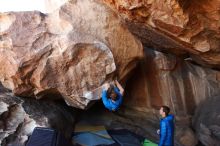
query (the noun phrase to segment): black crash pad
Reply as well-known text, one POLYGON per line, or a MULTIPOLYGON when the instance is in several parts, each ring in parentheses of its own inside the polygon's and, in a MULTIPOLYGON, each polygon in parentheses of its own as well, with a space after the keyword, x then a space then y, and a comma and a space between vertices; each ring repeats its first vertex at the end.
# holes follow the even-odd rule
POLYGON ((73 146, 70 141, 69 141, 59 132, 55 130, 48 128, 36 127, 33 132, 28 141, 26 146, 73 146))

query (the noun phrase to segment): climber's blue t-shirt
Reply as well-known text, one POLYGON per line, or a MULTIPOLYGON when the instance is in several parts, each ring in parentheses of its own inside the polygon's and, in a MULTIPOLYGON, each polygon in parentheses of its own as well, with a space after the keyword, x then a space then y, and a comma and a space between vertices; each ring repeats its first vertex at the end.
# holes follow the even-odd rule
POLYGON ((117 100, 113 102, 110 98, 107 97, 107 91, 103 89, 102 92, 102 100, 105 107, 111 111, 115 111, 118 110, 118 109, 122 102, 122 96, 118 88, 116 87, 114 87, 114 90, 117 95, 117 100))

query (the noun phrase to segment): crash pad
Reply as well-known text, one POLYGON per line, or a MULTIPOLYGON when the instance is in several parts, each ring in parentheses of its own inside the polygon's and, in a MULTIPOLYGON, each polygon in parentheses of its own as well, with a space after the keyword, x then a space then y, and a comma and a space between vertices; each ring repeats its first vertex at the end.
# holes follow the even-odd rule
POLYGON ((79 144, 83 146, 88 146, 105 145, 110 145, 115 143, 115 142, 107 132, 104 126, 90 125, 78 124, 75 126, 75 130, 73 136, 73 141, 75 144, 79 144))
POLYGON ((142 146, 141 140, 142 141, 143 141, 141 136, 137 135, 133 133, 128 130, 124 129, 115 129, 113 130, 108 130, 109 135, 114 139, 112 140, 115 140, 118 145, 123 146, 142 146))
POLYGON ((71 142, 64 137, 64 135, 63 135, 59 132, 55 130, 50 128, 36 127, 33 132, 28 141, 26 146, 65 146, 63 145, 68 146, 72 146, 71 142))
POLYGON ((143 146, 158 146, 158 144, 152 142, 152 141, 145 139, 143 143, 143 146))
POLYGON ((111 138, 106 138, 108 137, 104 136, 100 133, 97 134, 92 132, 77 132, 79 133, 75 133, 73 138, 73 142, 84 146, 94 146, 104 144, 109 144, 107 145, 115 143, 111 138))

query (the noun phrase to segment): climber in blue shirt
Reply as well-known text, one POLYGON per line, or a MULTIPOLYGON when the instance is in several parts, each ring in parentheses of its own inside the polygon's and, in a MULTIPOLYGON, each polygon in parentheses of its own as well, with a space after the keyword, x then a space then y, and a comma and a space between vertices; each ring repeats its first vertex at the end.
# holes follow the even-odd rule
POLYGON ((104 85, 104 89, 102 91, 102 100, 104 105, 107 109, 111 111, 115 111, 119 109, 119 108, 122 103, 122 101, 124 90, 118 81, 116 81, 118 80, 114 81, 114 85, 109 85, 111 84, 107 83, 104 85))

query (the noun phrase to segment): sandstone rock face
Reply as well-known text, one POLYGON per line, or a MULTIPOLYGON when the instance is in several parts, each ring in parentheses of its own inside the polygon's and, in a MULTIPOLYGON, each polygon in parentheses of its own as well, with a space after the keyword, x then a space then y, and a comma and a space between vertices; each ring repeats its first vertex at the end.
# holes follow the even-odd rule
MULTIPOLYGON (((205 111, 201 110, 197 112, 197 119, 195 123, 196 133, 194 133, 190 127, 192 127, 192 119, 198 106, 202 103, 213 99, 212 97, 219 93, 220 89, 219 78, 219 71, 212 70, 208 68, 203 68, 197 64, 193 64, 189 61, 186 61, 171 54, 167 54, 146 48, 145 51, 145 59, 140 62, 140 63, 134 71, 134 73, 127 83, 126 90, 125 88, 126 94, 124 100, 124 106, 135 111, 141 112, 143 114, 133 113, 141 119, 146 119, 146 124, 152 123, 159 124, 159 111, 156 110, 162 105, 168 105, 171 109, 171 113, 175 115, 176 126, 175 145, 188 146, 195 146, 199 140, 204 139, 201 137, 205 137, 206 141, 212 142, 215 137, 213 134, 208 134, 204 135, 199 128, 200 123, 206 124, 201 121, 214 121, 210 126, 219 126, 213 123, 218 122, 218 115, 217 102, 213 101, 213 103, 216 103, 215 108, 210 104, 206 106, 205 111), (213 115, 208 116, 208 112, 212 109, 213 115), (158 120, 154 118, 158 116, 158 120)), ((120 115, 128 114, 127 118, 133 114, 128 110, 120 115)), ((153 133, 152 128, 148 127, 144 129, 149 133, 153 133)), ((210 145, 210 143, 206 143, 202 141, 205 145, 210 145)), ((154 131, 156 131, 156 127, 155 125, 154 131)), ((159 128, 158 124, 157 128, 159 128)))
POLYGON ((170 54, 165 54, 157 51, 146 49, 145 50, 146 59, 141 62, 137 68, 134 75, 132 77, 128 82, 128 86, 126 90, 128 92, 128 96, 127 100, 125 104, 131 107, 137 107, 140 109, 152 108, 160 106, 164 104, 170 106, 173 110, 174 114, 178 117, 184 117, 187 115, 193 115, 197 106, 203 101, 207 98, 214 96, 219 92, 219 72, 207 68, 203 68, 199 66, 183 60, 175 56, 170 54))
POLYGON ((46 15, 38 12, 5 13, 0 15, 1 28, 0 45, 1 54, 0 59, 1 66, 0 69, 0 80, 5 86, 13 90, 15 94, 20 96, 42 98, 46 95, 50 94, 52 99, 63 97, 69 105, 82 109, 86 108, 92 99, 100 99, 96 95, 100 95, 101 85, 106 81, 117 75, 118 79, 125 80, 132 69, 136 66, 136 62, 143 56, 143 49, 141 44, 128 30, 122 23, 117 15, 104 4, 90 0, 79 0, 81 1, 72 0, 61 7, 52 13, 46 15))
POLYGON ((219 112, 220 110, 219 103, 220 105, 220 100, 219 95, 217 95, 210 98, 209 98, 202 102, 199 106, 194 117, 193 118, 193 126, 195 129, 197 133, 197 135, 202 144, 211 146, 215 146, 220 145, 220 116, 219 112))
POLYGON ((177 136, 181 145, 186 146, 196 146, 198 144, 198 140, 195 134, 192 130, 193 129, 187 128, 183 128, 185 129, 178 129, 178 131, 177 136), (178 135, 179 133, 181 134, 179 135, 178 135))
POLYGON ((220 34, 219 30, 220 26, 219 19, 220 21, 220 0, 205 0, 201 1, 191 0, 137 0, 104 0, 106 4, 107 4, 118 12, 126 21, 125 23, 129 26, 130 30, 139 37, 146 46, 151 47, 157 48, 161 50, 169 51, 174 52, 178 54, 190 53, 192 58, 194 58, 198 62, 202 64, 208 64, 219 68, 220 60, 219 52, 220 44, 220 34))
MULTIPOLYGON (((151 139, 159 140, 155 132, 158 126, 159 120, 156 108, 164 104, 170 106, 172 111, 176 118, 177 129, 175 145, 180 146, 195 146, 198 138, 204 145, 218 145, 219 139, 218 109, 216 105, 218 101, 214 96, 219 93, 220 72, 207 68, 202 68, 199 64, 220 69, 220 59, 219 55, 220 41, 219 23, 220 15, 220 2, 216 0, 189 1, 185 0, 107 0, 100 1, 88 0, 58 0, 51 5, 52 1, 48 0, 47 5, 49 14, 38 12, 0 13, 0 80, 4 86, 12 90, 16 95, 28 97, 55 99, 63 98, 71 106, 83 109, 89 107, 92 100, 99 99, 102 84, 107 81, 111 81, 116 75, 123 84, 133 74, 126 84, 126 93, 123 104, 130 109, 136 109, 131 112, 125 108, 120 110, 123 116, 133 114, 134 118, 126 121, 128 125, 141 126, 151 139), (199 105, 204 102, 208 102, 196 111, 193 124, 197 135, 191 130, 191 119, 199 105), (154 49, 171 53, 176 55, 167 54, 156 51, 154 49), (149 123, 145 124, 141 119, 147 119, 149 123), (142 43, 146 48, 143 52, 142 43), (136 39, 135 34, 141 41, 136 39)), ((62 114, 63 110, 50 111, 57 108, 56 103, 46 103, 36 102, 32 103, 32 99, 24 101, 13 98, 12 93, 2 95, 0 102, 0 113, 4 120, 0 119, 0 141, 4 144, 6 140, 12 143, 23 143, 36 125, 51 127, 59 125, 59 119, 65 119, 72 122, 67 113, 62 114), (59 117, 54 112, 61 113, 59 117), (13 133, 18 133, 14 139, 13 133)), ((61 125, 60 129, 67 131, 68 127, 61 125)))
POLYGON ((10 92, 6 90, 0 85, 0 104, 1 108, 0 113, 0 145, 4 146, 7 145, 18 145, 23 146, 29 137, 32 133, 35 127, 47 127, 55 129, 63 133, 67 137, 65 138, 70 138, 73 130, 73 123, 75 122, 75 118, 76 112, 72 109, 68 108, 66 105, 59 103, 51 101, 37 101, 33 99, 23 99, 16 97, 10 92))

